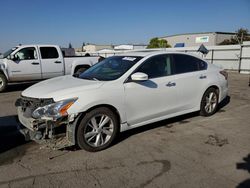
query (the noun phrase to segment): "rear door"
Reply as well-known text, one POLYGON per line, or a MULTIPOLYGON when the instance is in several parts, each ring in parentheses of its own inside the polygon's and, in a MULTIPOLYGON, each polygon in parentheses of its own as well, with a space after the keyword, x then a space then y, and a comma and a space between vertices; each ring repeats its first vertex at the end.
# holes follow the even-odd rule
POLYGON ((179 91, 179 101, 181 105, 181 109, 184 110, 188 110, 193 108, 199 106, 201 98, 203 94, 204 86, 205 86, 208 79, 207 78, 207 63, 198 58, 197 58, 193 56, 182 54, 174 54, 172 55, 173 61, 173 72, 176 76, 175 79, 176 85, 179 91))
POLYGON ((149 77, 148 81, 138 82, 129 81, 124 83, 125 93, 125 100, 127 120, 128 124, 132 126, 147 121, 177 112, 178 110, 178 92, 175 83, 171 81, 175 80, 175 75, 171 75, 171 58, 167 55, 159 55, 150 58, 143 63, 135 72, 142 72, 148 75, 149 77))
POLYGON ((47 79, 45 78, 50 78, 58 76, 64 75, 64 67, 62 53, 59 53, 57 48, 52 46, 42 46, 40 47, 39 48, 41 57, 42 73, 42 78, 47 79))
POLYGON ((10 76, 10 80, 13 81, 23 81, 36 80, 41 79, 41 67, 40 60, 39 60, 36 46, 31 46, 29 47, 22 47, 17 50, 14 54, 12 54, 14 58, 12 59, 8 59, 8 73, 10 76))

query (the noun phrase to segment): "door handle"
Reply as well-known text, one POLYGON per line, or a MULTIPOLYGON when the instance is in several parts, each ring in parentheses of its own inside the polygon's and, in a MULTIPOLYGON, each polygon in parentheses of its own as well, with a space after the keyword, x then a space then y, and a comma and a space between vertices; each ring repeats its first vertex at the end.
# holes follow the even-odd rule
POLYGON ((63 62, 60 61, 56 61, 53 63, 59 64, 63 62))
POLYGON ((206 75, 202 75, 198 78, 201 79, 206 79, 208 77, 206 75))
POLYGON ((39 65, 39 63, 37 62, 33 62, 30 64, 35 65, 39 65))
POLYGON ((171 87, 176 86, 176 83, 174 82, 169 82, 165 85, 168 87, 171 87))

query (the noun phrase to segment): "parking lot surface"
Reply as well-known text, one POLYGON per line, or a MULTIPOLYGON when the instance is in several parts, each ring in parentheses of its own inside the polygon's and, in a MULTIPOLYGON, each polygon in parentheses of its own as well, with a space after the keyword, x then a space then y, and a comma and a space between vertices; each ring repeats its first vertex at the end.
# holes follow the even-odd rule
POLYGON ((228 187, 250 187, 250 88, 248 84, 248 76, 230 72, 229 77, 230 96, 223 103, 220 110, 214 115, 207 118, 201 117, 196 113, 186 115, 152 124, 123 133, 112 147, 100 152, 92 153, 72 148, 58 151, 49 149, 33 142, 25 142, 22 136, 16 132, 17 119, 14 103, 21 91, 32 84, 10 85, 6 93, 0 93, 0 187, 116 187, 193 187, 228 187))

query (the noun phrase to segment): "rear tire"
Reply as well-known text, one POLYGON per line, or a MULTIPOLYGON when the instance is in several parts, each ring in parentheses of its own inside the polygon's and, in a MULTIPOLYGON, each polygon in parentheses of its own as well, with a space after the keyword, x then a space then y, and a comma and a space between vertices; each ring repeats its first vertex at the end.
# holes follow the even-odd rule
POLYGON ((217 110, 218 106, 218 98, 219 100, 218 90, 214 88, 211 88, 207 89, 202 98, 200 109, 200 115, 203 116, 210 116, 214 114, 217 110))
POLYGON ((0 92, 2 92, 6 89, 7 85, 7 80, 4 74, 0 73, 0 92))
POLYGON ((100 107, 93 110, 85 114, 85 115, 81 121, 77 129, 76 141, 78 146, 82 149, 92 152, 96 152, 107 148, 112 144, 117 135, 119 131, 119 122, 117 116, 108 108, 104 107, 100 107))

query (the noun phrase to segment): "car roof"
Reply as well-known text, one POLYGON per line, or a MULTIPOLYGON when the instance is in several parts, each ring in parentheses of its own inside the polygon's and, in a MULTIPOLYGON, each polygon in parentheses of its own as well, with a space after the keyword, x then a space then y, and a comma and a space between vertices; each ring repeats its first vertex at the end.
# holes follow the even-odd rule
POLYGON ((202 59, 202 58, 192 53, 182 52, 173 51, 159 50, 146 50, 144 51, 129 51, 117 54, 115 55, 118 56, 131 56, 146 57, 155 55, 172 54, 180 54, 189 55, 202 59))

